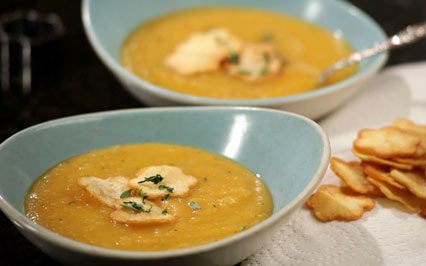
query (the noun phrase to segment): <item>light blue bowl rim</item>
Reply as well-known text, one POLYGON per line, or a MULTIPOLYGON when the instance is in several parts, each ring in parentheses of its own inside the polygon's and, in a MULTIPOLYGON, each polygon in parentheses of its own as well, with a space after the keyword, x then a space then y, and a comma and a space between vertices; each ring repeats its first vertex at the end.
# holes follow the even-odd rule
MULTIPOLYGON (((388 57, 388 52, 384 52, 375 56, 369 64, 353 75, 337 83, 311 91, 294 95, 259 99, 220 99, 204 97, 186 94, 166 89, 149 82, 135 75, 115 60, 111 54, 107 52, 97 37, 93 29, 90 14, 90 0, 83 0, 82 5, 82 16, 84 29, 89 40, 96 53, 99 57, 112 71, 116 71, 122 76, 141 87, 138 89, 149 91, 152 95, 182 103, 196 105, 227 105, 240 106, 244 105, 253 106, 272 106, 289 103, 295 103, 343 89, 354 84, 358 80, 368 76, 370 73, 374 73, 380 69, 385 63, 388 57)), ((347 9, 352 15, 356 16, 360 19, 366 21, 372 25, 378 33, 378 41, 385 40, 387 37, 383 30, 371 17, 355 6, 345 1, 336 0, 327 2, 343 9, 347 9)))
POLYGON ((290 116, 305 122, 313 127, 319 135, 323 144, 323 154, 319 165, 317 171, 305 188, 290 202, 280 210, 269 217, 260 223, 244 231, 226 238, 210 243, 198 246, 188 248, 164 251, 131 251, 110 249, 95 246, 74 240, 60 235, 34 222, 15 209, 0 195, 0 208, 10 219, 16 227, 30 231, 47 241, 63 248, 89 255, 94 255, 106 258, 120 258, 128 260, 147 259, 153 260, 171 258, 175 258, 184 256, 204 253, 241 241, 254 235, 265 228, 270 227, 277 223, 288 213, 298 207, 298 205, 305 201, 308 197, 320 183, 327 169, 330 156, 330 146, 328 136, 320 126, 312 120, 303 116, 289 112, 264 108, 252 107, 212 107, 205 106, 201 107, 163 107, 141 108, 127 109, 86 114, 67 117, 53 120, 32 126, 17 133, 10 137, 0 144, 0 149, 11 141, 16 137, 41 128, 45 128, 72 121, 78 121, 111 115, 129 113, 159 112, 166 111, 186 111, 190 112, 208 110, 212 111, 217 110, 227 110, 254 111, 274 113, 290 116))

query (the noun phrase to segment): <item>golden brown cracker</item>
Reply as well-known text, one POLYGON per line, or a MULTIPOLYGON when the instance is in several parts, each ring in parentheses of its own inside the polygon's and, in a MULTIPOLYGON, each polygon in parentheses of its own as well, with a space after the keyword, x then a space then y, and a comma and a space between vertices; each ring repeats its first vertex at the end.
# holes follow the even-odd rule
POLYGON ((400 183, 406 186, 408 190, 416 196, 423 199, 426 199, 426 178, 424 172, 420 170, 416 170, 406 171, 396 169, 392 169, 390 173, 391 176, 400 183))
POLYGON ((330 161, 330 166, 334 173, 344 181, 352 190, 361 194, 370 194, 379 196, 383 194, 374 186, 367 181, 366 176, 360 162, 355 161, 347 162, 341 159, 336 157, 332 157, 330 161))
POLYGON ((344 188, 333 185, 321 185, 315 193, 310 197, 306 203, 308 207, 312 208, 316 218, 322 221, 341 220, 351 221, 361 218, 365 211, 371 210, 375 205, 375 201, 372 199, 362 195, 357 195, 348 191, 344 188))
POLYGON ((389 160, 380 158, 373 155, 363 154, 365 153, 360 152, 355 149, 353 149, 352 152, 359 158, 364 161, 375 163, 377 164, 390 166, 400 169, 412 170, 413 166, 408 164, 399 163, 389 160))
POLYGON ((77 180, 78 185, 85 189, 93 196, 101 202, 106 205, 113 208, 116 200, 120 199, 121 194, 125 191, 129 189, 128 184, 128 179, 121 176, 112 177, 105 179, 100 178, 96 177, 82 177, 77 180))
POLYGON ((392 186, 384 182, 368 177, 368 181, 379 188, 387 198, 402 203, 410 212, 419 213, 422 208, 426 207, 426 200, 420 199, 408 191, 399 189, 392 186))
POLYGON ((358 137, 353 144, 356 150, 364 154, 372 155, 384 159, 388 159, 394 157, 409 157, 415 155, 421 139, 413 135, 392 127, 385 127, 380 129, 363 129, 358 133, 358 137))
POLYGON ((153 199, 163 197, 167 195, 171 197, 181 197, 187 195, 191 189, 198 183, 198 179, 192 176, 184 174, 182 170, 176 166, 162 165, 157 166, 151 166, 141 169, 138 173, 137 177, 129 180, 129 187, 142 193, 146 193, 149 199, 153 199), (158 183, 150 182, 149 181, 145 182, 146 178, 148 178, 156 175, 160 175, 162 177, 162 181, 158 183))

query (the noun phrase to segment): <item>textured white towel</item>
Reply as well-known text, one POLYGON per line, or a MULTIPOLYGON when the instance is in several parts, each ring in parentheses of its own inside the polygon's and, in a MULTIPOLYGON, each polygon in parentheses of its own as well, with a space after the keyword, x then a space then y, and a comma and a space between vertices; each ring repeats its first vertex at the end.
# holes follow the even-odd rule
MULTIPOLYGON (((426 265, 426 219, 416 214, 407 213, 400 204, 383 198, 378 200, 374 209, 368 212, 359 220, 351 222, 344 222, 336 221, 325 223, 320 222, 315 219, 309 209, 305 206, 298 211, 290 222, 281 229, 279 233, 259 251, 244 261, 241 266, 268 266, 295 265, 299 266, 310 265, 323 266, 340 265, 387 265, 391 266, 406 265, 426 265)), ((350 150, 358 131, 363 128, 378 128, 385 125, 390 125, 396 118, 408 118, 417 123, 426 124, 426 62, 399 66, 387 69, 363 86, 362 90, 349 102, 341 108, 319 122, 330 137, 332 155, 348 160, 357 160, 350 150)), ((340 184, 339 180, 329 168, 321 184, 340 184)))

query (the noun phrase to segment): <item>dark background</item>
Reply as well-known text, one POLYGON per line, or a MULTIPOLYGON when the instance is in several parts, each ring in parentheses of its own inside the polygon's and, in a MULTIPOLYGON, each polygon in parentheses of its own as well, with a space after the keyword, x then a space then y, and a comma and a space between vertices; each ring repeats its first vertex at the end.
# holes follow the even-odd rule
MULTIPOLYGON (((100 111, 144 106, 133 98, 117 81, 98 59, 89 44, 82 27, 80 12, 81 5, 80 1, 52 0, 1 0, 0 5, 0 15, 19 9, 27 10, 34 9, 40 12, 54 12, 60 16, 65 28, 65 35, 59 39, 44 45, 33 47, 32 68, 33 74, 32 91, 25 96, 22 92, 22 86, 17 83, 12 85, 8 91, 0 90, 0 142, 20 130, 29 126, 52 119, 72 115, 100 111)), ((354 4, 374 18, 383 28, 388 35, 393 34, 408 25, 426 20, 426 0, 349 0, 354 4)), ((0 210, 0 265, 59 265, 43 254, 23 237, 0 210)), ((426 39, 412 45, 392 51, 385 67, 410 62, 415 62, 426 60, 426 39)))

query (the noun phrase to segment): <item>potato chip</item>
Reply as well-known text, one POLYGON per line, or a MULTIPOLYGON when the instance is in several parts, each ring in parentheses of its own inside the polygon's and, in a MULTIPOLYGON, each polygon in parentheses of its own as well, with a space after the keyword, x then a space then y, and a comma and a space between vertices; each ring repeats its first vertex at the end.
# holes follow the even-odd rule
POLYGON ((408 191, 399 189, 392 186, 384 182, 368 177, 367 180, 380 189, 387 198, 401 203, 410 211, 416 213, 420 213, 421 209, 426 207, 426 200, 420 199, 415 196, 408 191))
POLYGON ((207 31, 193 34, 185 41, 178 46, 176 48, 171 55, 167 56, 164 62, 165 65, 180 74, 185 75, 190 75, 200 73, 206 73, 216 71, 220 68, 222 61, 228 57, 232 53, 239 52, 243 44, 240 40, 236 38, 227 30, 223 28, 215 28, 207 31))
POLYGON ((362 166, 366 175, 377 180, 385 182, 388 184, 400 189, 406 189, 406 187, 395 180, 394 180, 390 174, 390 168, 386 166, 379 165, 365 162, 362 162, 362 166))
POLYGON ((420 139, 413 135, 392 127, 385 127, 377 130, 371 129, 365 129, 360 131, 357 138, 354 142, 354 148, 358 151, 364 154, 373 155, 385 159, 396 157, 408 157, 415 154, 420 143, 420 139))
POLYGON ((308 207, 312 208, 316 218, 324 222, 338 219, 339 220, 344 220, 348 221, 360 219, 365 211, 371 210, 375 205, 375 201, 372 199, 362 195, 357 195, 346 188, 333 185, 321 185, 315 193, 310 197, 306 203, 308 207))
POLYGON ((416 157, 414 158, 391 158, 392 161, 399 163, 415 166, 426 166, 426 157, 416 157))
POLYGON ((423 156, 426 152, 426 126, 424 126, 418 125, 409 120, 405 119, 398 119, 393 122, 392 126, 404 131, 415 135, 421 139, 421 144, 420 144, 422 148, 418 153, 416 157, 423 156))
POLYGON ((364 154, 360 152, 355 149, 353 149, 352 152, 359 158, 364 161, 370 162, 378 164, 392 166, 399 169, 411 170, 413 167, 412 165, 400 163, 389 160, 383 159, 372 155, 364 154))
POLYGON ((352 190, 361 194, 370 194, 374 195, 383 196, 381 192, 374 186, 367 181, 366 176, 360 162, 352 161, 350 162, 346 162, 338 158, 334 157, 330 159, 330 166, 334 173, 344 181, 352 190))
POLYGON ((418 125, 409 120, 405 119, 396 119, 392 124, 392 126, 403 130, 413 132, 422 135, 426 135, 426 126, 418 125))
POLYGON ((174 166, 164 165, 152 166, 141 169, 138 173, 138 177, 129 180, 129 185, 131 188, 146 194, 149 199, 153 199, 168 196, 172 197, 181 197, 187 195, 192 187, 194 187, 198 182, 197 178, 184 174, 180 168, 174 166), (158 177, 156 181, 156 177, 158 177))
POLYGON ((113 208, 115 205, 115 201, 119 199, 121 195, 124 191, 129 190, 128 183, 128 179, 121 176, 112 177, 105 179, 100 178, 96 177, 83 177, 79 178, 77 182, 79 186, 83 187, 85 189, 93 196, 101 202, 106 205, 113 208))
POLYGON ((408 189, 410 191, 416 196, 423 199, 426 199, 426 178, 423 171, 416 170, 408 171, 404 171, 396 169, 392 169, 394 170, 391 170, 390 175, 400 183, 406 186, 408 189))
POLYGON ((175 217, 167 212, 168 211, 157 206, 151 201, 145 200, 140 197, 130 197, 122 199, 115 201, 115 208, 117 209, 110 214, 110 218, 116 221, 128 224, 150 224, 165 223, 174 221, 175 217))

